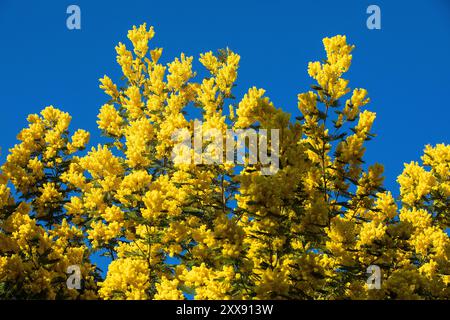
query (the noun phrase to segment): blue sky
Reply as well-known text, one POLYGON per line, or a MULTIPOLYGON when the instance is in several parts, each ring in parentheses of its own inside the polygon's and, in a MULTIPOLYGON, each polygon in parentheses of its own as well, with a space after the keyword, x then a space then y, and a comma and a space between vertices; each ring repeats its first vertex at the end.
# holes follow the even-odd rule
POLYGON ((116 82, 120 77, 120 69, 116 63, 114 47, 119 41, 126 41, 127 29, 144 22, 155 27, 156 34, 152 45, 164 48, 162 62, 168 62, 183 52, 197 59, 200 53, 227 47, 242 55, 236 95, 239 99, 250 86, 262 87, 277 107, 281 107, 295 116, 299 114, 297 107, 297 94, 307 90, 313 82, 307 73, 307 62, 324 58, 322 37, 340 34, 347 34, 348 41, 356 45, 351 70, 347 75, 351 87, 365 87, 373 101, 367 107, 378 114, 373 131, 379 136, 367 144, 366 159, 368 163, 380 162, 385 165, 385 186, 398 196, 397 176, 402 172, 403 163, 419 159, 425 144, 450 143, 450 104, 448 96, 450 89, 450 0, 410 1, 269 1, 134 1, 37 1, 30 3, 8 0, 0 0, 0 73, 0 162, 4 161, 8 151, 16 142, 16 134, 26 123, 26 115, 38 112, 47 105, 52 105, 70 113, 73 117, 72 129, 81 128, 91 131, 91 145, 101 142, 96 123, 97 109, 109 99, 98 87, 98 79, 107 73, 116 82), (81 30, 67 30, 66 25, 66 7, 76 3, 81 9, 81 30), (381 30, 369 30, 366 26, 366 9, 371 3, 381 7, 381 30))

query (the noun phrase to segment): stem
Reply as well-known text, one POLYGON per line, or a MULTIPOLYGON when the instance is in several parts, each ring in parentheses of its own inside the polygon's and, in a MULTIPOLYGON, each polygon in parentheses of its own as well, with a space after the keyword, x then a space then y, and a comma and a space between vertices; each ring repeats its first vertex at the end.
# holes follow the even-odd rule
POLYGON ((323 126, 322 141, 322 154, 321 152, 322 160, 322 173, 324 188, 324 199, 328 204, 328 196, 327 183, 326 174, 325 161, 326 143, 327 143, 325 138, 326 126, 326 122, 328 114, 329 106, 329 101, 325 101, 326 110, 325 111, 325 117, 323 121, 324 127, 323 126))

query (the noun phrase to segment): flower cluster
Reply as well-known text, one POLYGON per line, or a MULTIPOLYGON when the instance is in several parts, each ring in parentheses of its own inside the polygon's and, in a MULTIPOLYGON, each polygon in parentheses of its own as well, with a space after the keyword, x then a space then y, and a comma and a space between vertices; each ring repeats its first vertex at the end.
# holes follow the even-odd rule
MULTIPOLYGON (((308 73, 315 82, 308 91, 298 94, 299 117, 293 119, 267 97, 264 89, 252 87, 237 101, 232 92, 237 80, 240 57, 229 49, 201 54, 199 60, 204 69, 197 74, 193 66, 194 58, 184 54, 164 64, 161 49, 149 45, 156 32, 144 24, 127 32, 132 49, 120 42, 116 48, 118 62, 123 74, 123 82, 117 85, 106 75, 100 79, 100 87, 111 99, 100 108, 97 124, 106 141, 81 153, 89 143, 89 133, 81 129, 69 134, 70 115, 51 106, 28 118, 29 126, 18 134, 19 143, 12 148, 0 170, 0 298, 91 299, 184 299, 187 294, 199 299, 436 299, 449 297, 450 241, 448 236, 450 199, 450 145, 426 146, 422 162, 408 163, 399 177, 400 199, 383 188, 383 165, 364 165, 365 144, 375 136, 371 131, 377 114, 363 108, 370 102, 366 89, 352 87, 343 76, 350 68, 354 46, 348 44, 345 35, 323 39, 326 59, 308 64, 308 73), (260 169, 267 165, 260 160, 255 162, 199 164, 204 151, 210 150, 213 138, 193 139, 192 163, 173 161, 184 151, 175 149, 174 134, 180 130, 204 132, 214 130, 224 136, 228 130, 250 129, 255 130, 279 129, 279 171, 265 176, 260 169), (72 265, 80 266, 83 282, 81 290, 66 288, 67 268, 72 265), (366 269, 373 264, 382 269, 381 289, 372 291, 367 285, 366 269), (111 258, 105 278, 101 278, 90 256, 95 251, 111 258), (202 115, 198 119, 188 116, 191 112, 202 115)), ((268 145, 272 145, 272 137, 266 136, 268 145)))

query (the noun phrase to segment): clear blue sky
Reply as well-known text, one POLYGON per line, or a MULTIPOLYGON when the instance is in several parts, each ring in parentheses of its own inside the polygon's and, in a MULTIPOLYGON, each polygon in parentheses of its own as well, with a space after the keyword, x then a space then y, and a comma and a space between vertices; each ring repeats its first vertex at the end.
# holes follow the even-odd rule
POLYGON ((80 1, 36 1, 32 3, 10 0, 0 0, 0 73, 0 162, 4 161, 8 150, 15 144, 17 131, 26 125, 26 115, 38 112, 47 105, 52 105, 70 113, 73 117, 72 128, 84 128, 92 133, 91 145, 100 142, 96 122, 97 109, 109 99, 98 87, 98 79, 106 73, 118 82, 120 70, 115 61, 114 46, 120 41, 126 41, 127 29, 144 22, 155 27, 156 35, 152 45, 164 47, 162 62, 170 61, 181 52, 197 57, 202 52, 228 47, 242 56, 236 94, 238 98, 250 86, 263 87, 275 105, 298 116, 297 94, 309 89, 312 80, 307 74, 307 62, 325 57, 321 38, 344 33, 350 42, 356 45, 351 69, 347 76, 352 87, 367 88, 372 101, 368 108, 378 114, 374 128, 377 138, 369 143, 366 158, 368 163, 379 162, 385 165, 386 187, 398 195, 397 177, 402 171, 403 163, 418 160, 425 144, 450 143, 450 12, 450 0, 396 1, 268 1, 151 1, 80 1), (366 9, 371 3, 381 7, 382 30, 368 30, 366 26, 366 9), (81 30, 70 31, 66 27, 66 9, 71 3, 81 7, 81 30))

